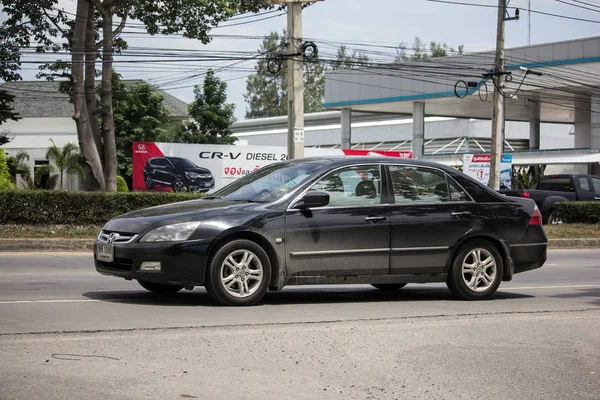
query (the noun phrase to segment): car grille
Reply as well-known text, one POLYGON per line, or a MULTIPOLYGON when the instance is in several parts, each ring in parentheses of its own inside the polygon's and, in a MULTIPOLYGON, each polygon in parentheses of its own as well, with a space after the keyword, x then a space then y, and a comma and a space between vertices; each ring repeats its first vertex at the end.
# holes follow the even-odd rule
POLYGON ((117 232, 113 231, 106 231, 102 230, 98 237, 98 241, 102 243, 113 244, 122 244, 131 243, 138 236, 137 234, 117 232))
POLYGON ((115 258, 113 262, 106 262, 97 260, 97 264, 101 267, 107 269, 122 271, 131 271, 133 268, 133 260, 125 258, 115 258))

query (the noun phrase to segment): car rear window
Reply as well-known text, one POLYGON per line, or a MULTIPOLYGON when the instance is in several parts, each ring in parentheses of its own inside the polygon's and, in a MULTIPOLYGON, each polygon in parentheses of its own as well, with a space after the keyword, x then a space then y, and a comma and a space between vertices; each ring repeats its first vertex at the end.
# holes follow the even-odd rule
POLYGON ((566 177, 564 178, 556 178, 542 179, 539 183, 537 187, 538 190, 561 191, 562 192, 573 192, 574 190, 570 178, 566 177))

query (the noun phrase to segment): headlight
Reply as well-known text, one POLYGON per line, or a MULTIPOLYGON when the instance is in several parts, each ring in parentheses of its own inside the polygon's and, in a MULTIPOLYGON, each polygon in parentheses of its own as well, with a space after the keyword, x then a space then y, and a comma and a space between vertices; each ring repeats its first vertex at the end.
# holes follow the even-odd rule
POLYGON ((167 225, 153 230, 144 235, 140 240, 140 242, 167 242, 184 241, 188 239, 202 222, 197 221, 195 222, 190 222, 167 225))
POLYGON ((186 172, 187 177, 191 179, 196 179, 200 177, 200 174, 193 172, 186 172))

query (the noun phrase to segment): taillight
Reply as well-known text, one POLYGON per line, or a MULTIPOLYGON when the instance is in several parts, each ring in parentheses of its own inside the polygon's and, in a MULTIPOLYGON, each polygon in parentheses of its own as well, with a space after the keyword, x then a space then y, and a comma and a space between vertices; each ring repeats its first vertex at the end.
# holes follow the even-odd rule
POLYGON ((528 224, 530 226, 538 226, 542 225, 542 217, 541 213, 537 207, 536 205, 528 224))
POLYGON ((521 197, 526 198, 530 198, 530 194, 526 192, 522 192, 521 195, 521 197))

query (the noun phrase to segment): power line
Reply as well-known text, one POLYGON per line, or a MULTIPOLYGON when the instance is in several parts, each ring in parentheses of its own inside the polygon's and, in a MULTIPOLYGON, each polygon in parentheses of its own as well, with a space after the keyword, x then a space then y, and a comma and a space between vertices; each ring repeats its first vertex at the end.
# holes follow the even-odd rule
MULTIPOLYGON (((536 10, 531 9, 529 12, 542 15, 571 20, 592 23, 600 24, 600 21, 581 18, 576 17, 557 14, 536 10)), ((457 5, 466 6, 480 7, 489 8, 498 8, 498 6, 486 4, 482 4, 462 2, 447 0, 425 0, 423 1, 438 3, 457 5)), ((507 7, 507 9, 518 9, 515 7, 507 7)))

